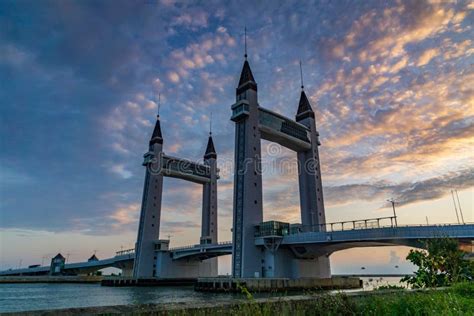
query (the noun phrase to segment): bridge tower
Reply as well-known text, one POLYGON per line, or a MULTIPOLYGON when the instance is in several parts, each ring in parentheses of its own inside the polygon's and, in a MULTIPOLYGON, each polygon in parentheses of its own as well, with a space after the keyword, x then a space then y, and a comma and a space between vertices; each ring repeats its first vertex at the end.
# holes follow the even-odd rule
POLYGON ((262 222, 263 218, 262 201, 261 148, 259 125, 259 114, 257 92, 257 86, 246 56, 236 92, 236 102, 232 107, 233 114, 231 120, 235 122, 235 149, 233 215, 233 244, 232 273, 234 277, 251 277, 258 276, 261 270, 262 251, 254 246, 254 227, 262 222))
MULTIPOLYGON (((316 128, 316 123, 315 116, 310 103, 305 93, 302 80, 301 85, 301 93, 296 117, 296 122, 308 127, 308 133, 311 146, 306 151, 297 151, 299 177, 300 208, 302 225, 309 227, 313 231, 326 231, 326 223, 320 165, 319 152, 318 148, 321 144, 319 140, 319 133, 316 128)), ((311 277, 330 277, 331 274, 329 257, 324 255, 312 260, 301 260, 295 261, 296 269, 296 274, 300 276, 311 277)))
POLYGON ((145 178, 140 217, 137 241, 135 247, 135 258, 133 272, 133 278, 152 278, 155 274, 155 244, 159 238, 163 179, 163 175, 160 171, 161 165, 161 158, 163 151, 163 140, 161 130, 159 114, 149 144, 149 150, 144 156, 145 159, 143 164, 146 168, 145 178))
POLYGON ((313 231, 318 231, 325 230, 325 214, 322 185, 319 156, 318 147, 321 145, 319 141, 319 134, 316 129, 315 115, 304 90, 303 84, 296 116, 296 122, 305 125, 309 130, 311 147, 304 151, 298 151, 297 155, 298 161, 301 217, 302 225, 311 227, 313 231))
POLYGON ((200 239, 200 244, 212 244, 218 242, 217 229, 218 231, 217 218, 217 156, 212 137, 212 133, 210 131, 204 159, 204 164, 210 168, 210 181, 203 185, 202 214, 201 241, 200 239))
POLYGON ((316 128, 315 116, 304 90, 303 83, 298 109, 295 120, 283 116, 260 106, 257 96, 257 86, 246 56, 236 92, 236 102, 232 106, 232 119, 235 123, 234 203, 233 205, 233 250, 232 273, 235 278, 263 277, 288 277, 292 278, 315 277, 330 277, 329 257, 324 256, 307 259, 297 258, 289 249, 279 249, 282 236, 259 236, 265 239, 264 248, 255 245, 257 229, 263 221, 261 158, 261 139, 275 142, 296 152, 298 158, 301 222, 305 230, 318 231, 325 230, 325 216, 318 147, 320 145, 316 128))
POLYGON ((203 185, 202 218, 202 227, 200 245, 210 245, 217 244, 217 233, 218 229, 217 218, 217 181, 219 177, 217 165, 217 156, 212 137, 210 133, 204 158, 204 163, 199 163, 184 159, 167 155, 163 151, 163 139, 161 130, 159 115, 149 144, 149 150, 144 156, 143 164, 146 168, 146 172, 137 240, 135 247, 135 258, 133 270, 133 278, 153 278, 213 276, 217 276, 218 267, 217 258, 201 257, 192 262, 186 261, 173 260, 170 255, 169 240, 159 240, 163 181, 163 177, 172 177, 203 185))

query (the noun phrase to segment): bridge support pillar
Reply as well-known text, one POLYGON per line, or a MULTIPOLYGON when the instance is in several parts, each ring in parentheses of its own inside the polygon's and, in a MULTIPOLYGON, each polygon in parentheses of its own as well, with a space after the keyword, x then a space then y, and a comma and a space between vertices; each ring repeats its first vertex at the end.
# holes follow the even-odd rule
POLYGON ((268 249, 264 249, 264 258, 262 266, 262 277, 269 278, 288 278, 292 279, 305 278, 330 278, 331 274, 329 262, 329 258, 325 256, 313 259, 303 259, 295 258, 291 250, 283 248, 281 248, 276 251, 272 251, 268 249))
POLYGON ((156 252, 156 273, 155 277, 160 278, 187 278, 210 277, 217 277, 218 273, 217 268, 217 258, 213 258, 201 261, 199 260, 188 260, 184 259, 180 260, 173 260, 171 257, 169 252, 165 251, 156 252))
POLYGON ((329 258, 325 256, 321 256, 321 257, 313 259, 296 259, 296 258, 292 260, 292 278, 330 278, 331 276, 329 258))
MULTIPOLYGON (((326 224, 321 175, 318 147, 320 144, 318 138, 319 134, 316 129, 316 125, 314 117, 314 113, 307 111, 307 112, 297 115, 296 120, 299 123, 304 125, 310 129, 310 134, 311 149, 303 152, 298 152, 299 184, 301 215, 301 221, 304 226, 310 226, 312 231, 326 231, 325 223, 326 224)), ((302 93, 302 99, 307 100, 303 92, 302 93)))
POLYGON ((140 219, 138 235, 135 251, 136 255, 134 271, 133 274, 134 278, 152 278, 155 272, 153 268, 153 259, 155 248, 155 242, 159 237, 162 192, 163 178, 162 174, 153 174, 147 169, 146 175, 140 219))
POLYGON ((233 241, 232 276, 238 278, 259 277, 262 273, 262 264, 263 252, 255 246, 254 241, 255 226, 261 223, 263 219, 263 209, 261 165, 261 136, 259 128, 259 113, 257 95, 257 85, 253 77, 248 61, 245 61, 236 94, 236 103, 232 106, 233 114, 231 119, 235 122, 235 146, 233 220, 233 241))
POLYGON ((204 164, 210 167, 210 181, 203 185, 202 214, 201 236, 200 241, 201 244, 209 244, 218 243, 217 203, 217 160, 216 162, 217 156, 211 135, 209 137, 208 143, 204 157, 204 164))
POLYGON ((123 268, 122 271, 122 277, 132 277, 133 275, 133 267, 126 267, 128 268, 123 268))

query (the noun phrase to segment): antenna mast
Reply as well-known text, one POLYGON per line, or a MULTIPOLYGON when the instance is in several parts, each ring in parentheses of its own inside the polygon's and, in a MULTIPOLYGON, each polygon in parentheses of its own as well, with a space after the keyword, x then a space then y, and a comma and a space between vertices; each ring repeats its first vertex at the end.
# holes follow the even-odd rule
POLYGON ((209 134, 211 137, 212 133, 212 112, 210 112, 210 117, 209 130, 209 134))
POLYGON ((159 118, 160 114, 161 100, 161 93, 159 93, 157 107, 158 108, 157 111, 157 115, 159 118))
POLYGON ((395 227, 398 227, 397 218, 395 207, 396 202, 397 203, 392 197, 389 201, 388 199, 387 202, 390 202, 392 206, 393 214, 394 216, 393 217, 395 221, 395 227))
POLYGON ((244 28, 244 38, 245 52, 244 56, 247 61, 247 37, 246 25, 244 28))
POLYGON ((302 67, 302 63, 300 59, 299 63, 300 67, 300 73, 301 85, 301 89, 304 90, 303 77, 302 67))

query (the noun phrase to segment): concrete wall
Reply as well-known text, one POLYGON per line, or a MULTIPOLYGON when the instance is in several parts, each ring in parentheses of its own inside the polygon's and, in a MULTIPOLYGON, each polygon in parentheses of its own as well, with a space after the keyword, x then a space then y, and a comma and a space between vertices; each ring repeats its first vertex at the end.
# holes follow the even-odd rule
POLYGON ((292 279, 301 278, 330 278, 331 274, 329 262, 329 258, 325 256, 322 256, 316 259, 300 259, 296 258, 290 249, 280 248, 277 251, 273 252, 267 249, 263 250, 265 255, 263 264, 264 268, 264 273, 263 277, 270 278, 288 278, 292 279))
POLYGON ((205 243, 203 241, 214 243, 218 243, 218 232, 217 213, 218 209, 217 200, 217 162, 215 158, 208 158, 210 159, 205 159, 204 163, 210 167, 210 182, 203 185, 202 213, 201 238, 201 243, 205 243))
POLYGON ((254 277, 256 273, 261 275, 263 254, 261 250, 256 247, 254 243, 254 226, 263 222, 263 208, 261 166, 261 137, 259 129, 259 114, 257 96, 257 91, 248 88, 241 98, 248 102, 249 110, 248 116, 236 122, 235 143, 234 188, 233 223, 233 252, 232 273, 234 277, 254 277))
POLYGON ((213 258, 202 261, 196 260, 188 260, 184 259, 180 260, 173 260, 171 257, 169 252, 164 251, 156 252, 156 272, 155 277, 160 278, 186 278, 209 277, 216 277, 218 274, 218 267, 217 258, 213 258))
MULTIPOLYGON (((151 164, 151 169, 147 165, 144 187, 137 241, 135 249, 135 259, 133 275, 136 278, 151 278, 154 274, 153 266, 155 246, 154 242, 159 239, 162 195, 163 177, 162 173, 151 172, 151 170, 159 170, 159 162, 155 164, 151 164)), ((162 151, 162 144, 154 143, 151 148, 158 160, 162 151)))

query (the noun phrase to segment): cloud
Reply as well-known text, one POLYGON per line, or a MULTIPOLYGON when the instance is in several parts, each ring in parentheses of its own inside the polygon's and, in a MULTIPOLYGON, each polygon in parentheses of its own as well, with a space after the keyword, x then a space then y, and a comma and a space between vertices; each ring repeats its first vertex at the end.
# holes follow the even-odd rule
POLYGON ((112 215, 109 216, 110 219, 116 222, 112 224, 117 227, 121 227, 123 225, 133 224, 137 222, 138 220, 139 215, 139 211, 141 206, 139 203, 131 203, 133 204, 126 205, 122 205, 115 209, 112 215))
POLYGON ((115 164, 110 167, 110 171, 118 175, 124 179, 127 179, 131 177, 132 175, 132 173, 128 170, 126 170, 125 166, 121 164, 115 164))
POLYGON ((423 66, 427 64, 435 57, 439 55, 439 50, 434 48, 429 49, 425 50, 419 58, 417 64, 418 67, 423 66))
POLYGON ((446 60, 454 59, 462 57, 465 58, 470 56, 474 54, 474 47, 471 40, 467 39, 462 41, 453 43, 450 39, 444 39, 443 42, 443 58, 446 60))
POLYGON ((187 28, 194 29, 200 28, 208 26, 208 13, 202 10, 191 10, 193 11, 186 12, 178 16, 174 17, 170 24, 173 26, 183 26, 187 28))
MULTIPOLYGON (((399 192, 402 199, 401 186, 420 201, 431 199, 429 192, 409 191, 409 185, 461 170, 472 161, 474 100, 472 67, 468 67, 473 53, 470 21, 473 13, 462 2, 394 2, 378 6, 370 2, 355 5, 330 2, 322 8, 311 3, 300 3, 297 10, 293 3, 198 3, 166 1, 145 3, 122 3, 97 7, 74 3, 60 3, 46 7, 33 3, 7 4, 0 29, 1 102, 0 130, 4 144, 0 159, 17 181, 24 175, 35 182, 1 186, 3 225, 55 231, 76 229, 91 234, 110 234, 108 222, 118 209, 141 202, 144 169, 140 164, 156 119, 156 94, 161 93, 161 119, 165 152, 194 160, 202 158, 207 139, 209 112, 213 113, 213 133, 222 171, 219 187, 219 207, 224 223, 220 228, 229 231, 232 208, 232 172, 233 150, 234 125, 229 118, 243 59, 243 26, 240 16, 248 17, 249 62, 259 85, 259 101, 261 105, 290 117, 295 116, 299 95, 299 59, 303 59, 306 90, 315 111, 322 144, 320 148, 324 185, 332 189, 356 184, 366 200, 399 192), (419 64, 424 53, 433 48, 437 49, 436 63, 419 64), (28 12, 27 26, 17 13, 28 12)), ((177 221, 200 222, 202 188, 165 179, 163 223, 177 221)), ((265 174, 265 208, 275 217, 290 221, 299 208, 295 174, 289 169, 286 181, 277 173, 265 174)), ((128 229, 137 229, 122 211, 128 229)), ((190 227, 183 237, 196 233, 197 227, 190 227)))
POLYGON ((172 71, 168 73, 168 78, 171 82, 176 83, 178 83, 180 81, 180 77, 177 73, 172 71))
POLYGON ((9 168, 6 168, 6 163, 5 166, 0 166, 0 176, 1 174, 0 186, 13 186, 34 184, 35 183, 35 179, 30 176, 32 175, 28 175, 28 174, 18 170, 14 170, 9 168))
POLYGON ((194 221, 163 221, 161 225, 162 225, 163 231, 165 231, 168 233, 181 233, 187 229, 192 228, 200 228, 200 224, 194 221))
MULTIPOLYGON (((325 187, 325 200, 330 205, 336 205, 345 204, 355 200, 374 201, 382 201, 393 196, 400 206, 426 201, 438 199, 449 194, 451 189, 456 188, 460 190, 470 188, 474 186, 474 168, 466 168, 440 176, 420 181, 412 182, 404 182, 396 184, 388 182, 366 183, 353 184, 325 187)), ((384 202, 383 207, 387 206, 384 202)))
POLYGON ((389 72, 393 73, 397 73, 402 69, 406 67, 408 63, 408 58, 407 56, 403 56, 402 59, 392 66, 389 72))

